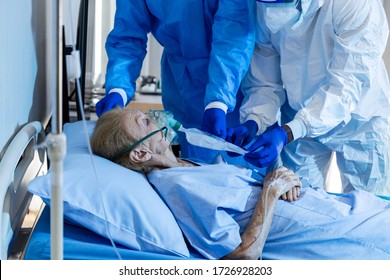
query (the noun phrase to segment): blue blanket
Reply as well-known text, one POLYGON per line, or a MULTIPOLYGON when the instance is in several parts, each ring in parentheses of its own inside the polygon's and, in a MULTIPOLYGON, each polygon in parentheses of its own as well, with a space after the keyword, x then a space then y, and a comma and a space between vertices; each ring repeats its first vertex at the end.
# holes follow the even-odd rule
MULTIPOLYGON (((291 203, 279 200, 276 206, 272 224, 262 256, 263 259, 390 259, 390 202, 364 191, 355 191, 341 195, 330 194, 306 184, 302 189, 300 200, 291 203)), ((250 170, 225 164, 217 164, 192 167, 182 167, 153 171, 147 177, 172 211, 180 227, 191 245, 207 259, 217 259, 233 251, 241 242, 240 234, 244 230, 262 190, 261 182, 254 179, 250 170)))

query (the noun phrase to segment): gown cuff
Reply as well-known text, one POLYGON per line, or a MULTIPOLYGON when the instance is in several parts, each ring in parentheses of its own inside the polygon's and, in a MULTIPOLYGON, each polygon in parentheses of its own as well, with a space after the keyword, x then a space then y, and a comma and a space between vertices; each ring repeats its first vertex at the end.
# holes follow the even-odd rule
POLYGON ((205 108, 205 110, 213 108, 217 108, 223 110, 225 113, 226 114, 228 109, 227 105, 223 103, 218 101, 216 101, 209 103, 205 108))
POLYGON ((123 89, 119 88, 114 88, 110 90, 109 93, 110 95, 112 92, 116 92, 120 94, 123 100, 123 106, 126 106, 128 100, 126 92, 123 89))
POLYGON ((305 125, 302 120, 298 119, 295 119, 291 121, 285 124, 290 127, 291 130, 293 135, 293 139, 296 140, 296 139, 305 137, 307 133, 307 129, 305 125))

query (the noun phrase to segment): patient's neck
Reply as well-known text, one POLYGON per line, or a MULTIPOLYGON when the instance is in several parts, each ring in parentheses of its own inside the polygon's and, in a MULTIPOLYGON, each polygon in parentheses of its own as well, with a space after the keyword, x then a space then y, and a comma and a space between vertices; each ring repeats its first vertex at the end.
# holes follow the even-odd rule
POLYGON ((188 162, 176 157, 172 151, 171 150, 167 150, 164 154, 153 154, 148 162, 149 165, 159 169, 163 169, 175 167, 188 166, 195 166, 195 164, 188 162))

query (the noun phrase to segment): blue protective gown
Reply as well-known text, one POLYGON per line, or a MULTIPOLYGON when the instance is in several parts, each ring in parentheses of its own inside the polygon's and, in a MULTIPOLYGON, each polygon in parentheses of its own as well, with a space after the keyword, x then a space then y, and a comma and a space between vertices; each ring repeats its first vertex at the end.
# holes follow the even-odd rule
POLYGON ((309 178, 314 186, 323 186, 333 151, 336 153, 338 166, 341 174, 344 191, 355 189, 364 189, 378 195, 390 195, 390 85, 382 56, 385 50, 389 29, 384 9, 380 0, 301 0, 302 14, 294 24, 286 25, 275 33, 271 32, 267 18, 267 6, 257 3, 257 30, 256 45, 250 69, 242 84, 242 88, 245 98, 242 108, 242 122, 249 118, 258 122, 261 132, 277 120, 281 109, 282 123, 291 127, 295 140, 286 145, 281 155, 285 166, 295 171, 298 175, 309 178))
MULTIPOLYGON (((340 196, 331 195, 319 188, 313 188, 307 184, 301 190, 300 199, 292 203, 281 200, 277 202, 270 231, 262 255, 263 259, 385 259, 390 260, 390 202, 361 190, 354 191, 340 196)), ((155 170, 148 174, 148 178, 171 210, 185 236, 193 248, 208 259, 218 259, 234 250, 241 242, 240 236, 248 223, 262 190, 262 184, 253 178, 252 170, 224 164, 216 164, 191 167, 181 167, 162 170, 155 170)))
MULTIPOLYGON (((236 105, 236 96, 240 83, 248 68, 254 47, 255 35, 254 29, 255 9, 252 0, 117 0, 117 5, 114 28, 107 37, 106 48, 109 59, 106 76, 106 91, 116 88, 125 89, 129 102, 134 94, 136 80, 139 76, 143 60, 146 54, 147 35, 150 31, 159 43, 164 47, 161 63, 162 97, 164 109, 171 111, 175 117, 179 121, 186 127, 193 127, 200 128, 204 109, 207 104, 217 101, 224 103, 228 108, 228 112, 233 112, 236 105)), ((228 126, 238 125, 239 121, 238 109, 232 114, 228 114, 228 126)), ((185 158, 192 156, 184 153, 185 158)))

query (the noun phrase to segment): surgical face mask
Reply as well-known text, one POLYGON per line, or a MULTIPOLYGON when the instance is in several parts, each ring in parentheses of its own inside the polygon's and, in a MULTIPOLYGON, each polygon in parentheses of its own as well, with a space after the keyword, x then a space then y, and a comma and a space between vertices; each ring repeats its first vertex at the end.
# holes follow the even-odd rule
POLYGON ((178 137, 176 131, 182 126, 181 123, 174 119, 173 115, 171 112, 163 110, 149 110, 148 113, 149 116, 157 126, 161 129, 166 126, 167 130, 166 137, 168 141, 172 142, 170 143, 175 143, 178 137))
POLYGON ((296 22, 299 20, 301 13, 301 4, 300 0, 295 0, 288 2, 278 2, 262 0, 262 2, 265 7, 265 21, 269 29, 274 33, 278 32, 279 30, 288 25, 292 26, 296 22))

